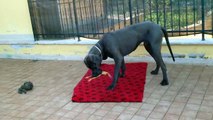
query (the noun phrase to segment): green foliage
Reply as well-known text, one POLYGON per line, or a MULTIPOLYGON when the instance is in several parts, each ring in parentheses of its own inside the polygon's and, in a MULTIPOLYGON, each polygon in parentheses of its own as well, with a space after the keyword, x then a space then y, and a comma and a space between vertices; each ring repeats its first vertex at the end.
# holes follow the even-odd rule
MULTIPOLYGON (((200 20, 201 20, 201 0, 107 0, 108 2, 109 13, 115 15, 121 16, 125 14, 125 17, 129 17, 130 13, 128 12, 131 11, 132 12, 134 21, 136 21, 140 22, 143 20, 147 20, 155 22, 167 28, 168 29, 178 30, 183 27, 196 23, 200 20)), ((205 0, 206 13, 212 9, 210 5, 206 3, 211 3, 212 5, 212 0, 205 0)))

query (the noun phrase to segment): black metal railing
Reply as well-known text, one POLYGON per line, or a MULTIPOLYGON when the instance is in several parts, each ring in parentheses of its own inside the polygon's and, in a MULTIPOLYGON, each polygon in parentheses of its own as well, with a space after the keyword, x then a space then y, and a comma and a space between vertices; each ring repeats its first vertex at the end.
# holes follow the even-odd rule
POLYGON ((209 34, 213 36, 213 0, 28 0, 32 24, 34 35, 36 40, 45 39, 64 39, 76 37, 100 38, 103 34, 112 31, 119 29, 132 24, 138 23, 149 20, 159 24, 164 27, 168 30, 170 36, 178 36, 194 34, 198 34, 202 33, 202 37, 203 41, 205 38, 204 34, 209 34))

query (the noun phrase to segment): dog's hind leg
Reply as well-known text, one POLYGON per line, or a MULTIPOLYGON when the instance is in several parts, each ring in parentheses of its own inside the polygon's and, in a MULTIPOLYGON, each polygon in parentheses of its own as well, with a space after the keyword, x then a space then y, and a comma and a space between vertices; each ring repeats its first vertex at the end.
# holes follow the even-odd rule
POLYGON ((167 70, 164 62, 161 55, 160 51, 156 52, 158 51, 154 52, 154 55, 156 58, 157 63, 160 65, 163 75, 163 79, 160 84, 163 86, 168 85, 169 84, 167 74, 167 70))
POLYGON ((156 63, 156 67, 152 72, 151 70, 151 74, 156 75, 157 75, 159 70, 160 66, 158 63, 156 59, 158 58, 155 58, 155 55, 154 57, 153 52, 151 47, 149 43, 145 42, 144 41, 144 46, 148 53, 152 56, 156 63))
POLYGON ((163 86, 168 85, 169 84, 167 75, 167 71, 166 66, 162 58, 161 51, 161 46, 159 45, 160 46, 155 45, 151 45, 152 50, 154 59, 155 59, 156 63, 156 64, 160 66, 163 74, 163 79, 160 84, 163 86))

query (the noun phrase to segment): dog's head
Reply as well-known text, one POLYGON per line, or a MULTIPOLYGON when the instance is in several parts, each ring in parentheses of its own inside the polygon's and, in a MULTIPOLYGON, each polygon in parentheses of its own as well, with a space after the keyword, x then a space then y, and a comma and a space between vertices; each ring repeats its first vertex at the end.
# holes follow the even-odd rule
POLYGON ((102 70, 100 68, 102 60, 100 56, 93 54, 89 54, 84 58, 84 62, 87 67, 92 70, 92 77, 96 77, 102 73, 102 70))

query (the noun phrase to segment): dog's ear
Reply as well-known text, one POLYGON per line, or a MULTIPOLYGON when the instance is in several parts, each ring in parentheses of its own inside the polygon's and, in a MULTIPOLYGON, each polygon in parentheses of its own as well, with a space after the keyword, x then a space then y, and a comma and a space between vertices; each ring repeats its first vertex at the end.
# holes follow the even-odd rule
POLYGON ((101 58, 100 56, 92 54, 88 54, 84 59, 85 66, 86 64, 87 66, 88 67, 93 64, 97 65, 95 66, 99 66, 99 64, 100 64, 102 59, 101 58))
POLYGON ((84 59, 84 64, 87 65, 88 63, 87 62, 88 54, 84 59))
POLYGON ((97 64, 95 65, 99 65, 100 64, 102 60, 100 56, 91 54, 92 55, 88 55, 87 60, 91 62, 97 64))
POLYGON ((93 56, 95 55, 89 54, 84 58, 84 62, 87 67, 89 67, 89 65, 90 65, 93 60, 94 62, 93 58, 94 60, 93 56))

